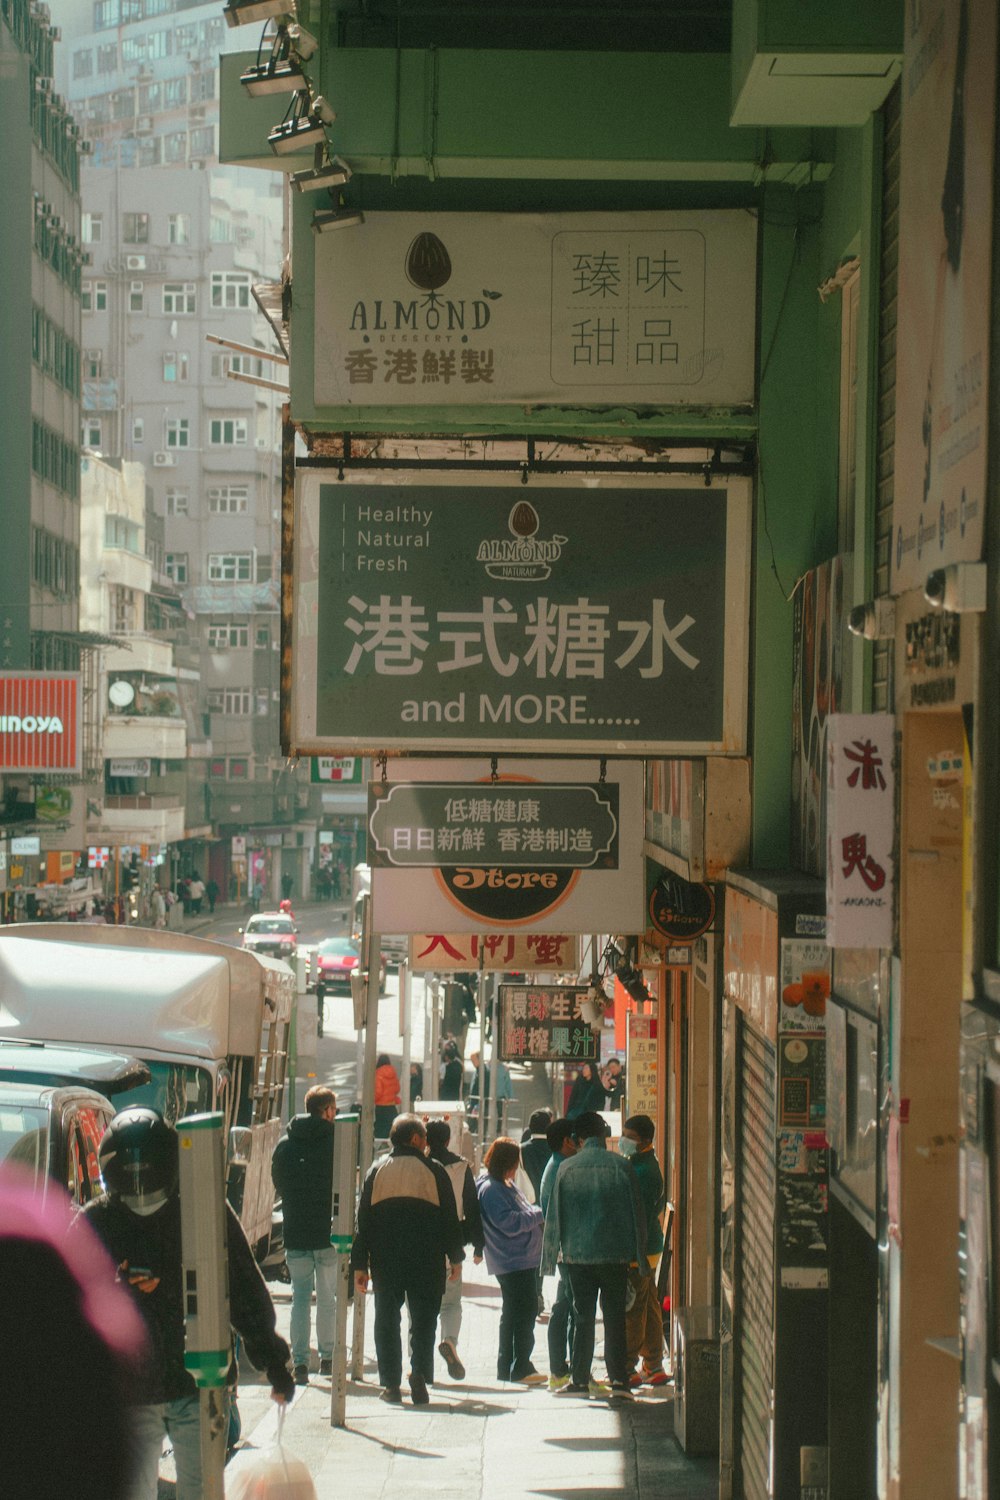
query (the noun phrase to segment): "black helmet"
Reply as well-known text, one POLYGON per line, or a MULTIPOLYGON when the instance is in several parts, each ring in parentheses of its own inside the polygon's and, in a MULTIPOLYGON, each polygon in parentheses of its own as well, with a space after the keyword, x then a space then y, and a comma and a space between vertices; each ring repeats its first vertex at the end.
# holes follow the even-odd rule
POLYGON ((157 1110, 136 1106, 124 1110, 112 1119, 101 1141, 99 1159, 102 1176, 109 1193, 133 1212, 142 1215, 153 1214, 166 1202, 177 1185, 178 1175, 177 1135, 157 1110))

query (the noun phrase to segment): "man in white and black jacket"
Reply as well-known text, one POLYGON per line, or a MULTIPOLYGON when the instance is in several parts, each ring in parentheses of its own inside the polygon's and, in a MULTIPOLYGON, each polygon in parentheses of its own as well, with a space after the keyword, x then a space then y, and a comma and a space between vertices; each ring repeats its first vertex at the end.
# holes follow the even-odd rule
POLYGON ((443 1167, 425 1155, 426 1130, 416 1114, 397 1115, 390 1131, 391 1154, 376 1161, 366 1175, 360 1200, 351 1261, 357 1292, 365 1293, 371 1273, 375 1298, 375 1344, 383 1400, 397 1404, 401 1401, 402 1368, 401 1311, 405 1299, 410 1312, 412 1364, 409 1380, 411 1399, 416 1406, 428 1403, 427 1381, 431 1378, 435 1332, 447 1275, 457 1277, 465 1254, 452 1185, 443 1167))

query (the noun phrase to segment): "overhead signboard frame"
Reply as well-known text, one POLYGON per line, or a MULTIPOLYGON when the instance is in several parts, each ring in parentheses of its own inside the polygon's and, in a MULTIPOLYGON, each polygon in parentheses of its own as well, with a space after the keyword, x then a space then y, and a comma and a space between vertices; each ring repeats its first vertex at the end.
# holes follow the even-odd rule
POLYGON ((295 487, 288 742, 289 754, 472 752, 577 755, 741 755, 746 745, 751 481, 738 475, 716 476, 707 484, 682 476, 621 474, 555 475, 531 486, 462 471, 423 472, 418 483, 396 471, 371 470, 340 483, 336 468, 300 468, 295 487))

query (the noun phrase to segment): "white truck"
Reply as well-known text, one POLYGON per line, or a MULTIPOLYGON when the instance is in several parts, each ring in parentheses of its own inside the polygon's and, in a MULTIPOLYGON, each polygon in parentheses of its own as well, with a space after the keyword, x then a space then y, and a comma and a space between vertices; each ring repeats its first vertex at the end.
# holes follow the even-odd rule
POLYGON ((227 1193, 260 1260, 265 1260, 270 1242, 274 1201, 269 1162, 280 1132, 295 979, 289 965, 247 951, 169 931, 69 923, 33 923, 0 930, 0 1037, 76 1043, 135 1055, 149 1065, 152 1081, 128 1093, 127 1104, 153 1104, 172 1123, 188 1113, 222 1111, 228 1138, 227 1193))
MULTIPOLYGON (((354 867, 352 874, 351 920, 351 936, 357 943, 362 940, 362 908, 364 895, 371 892, 371 870, 368 864, 359 864, 354 867)), ((381 951, 386 960, 397 967, 402 962, 406 962, 409 954, 409 940, 406 935, 392 934, 379 934, 381 951)))

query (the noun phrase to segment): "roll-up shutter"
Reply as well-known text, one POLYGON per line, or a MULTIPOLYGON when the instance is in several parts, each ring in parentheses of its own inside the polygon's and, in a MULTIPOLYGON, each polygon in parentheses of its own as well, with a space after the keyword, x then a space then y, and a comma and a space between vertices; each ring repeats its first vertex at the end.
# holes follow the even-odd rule
POLYGON ((739 1131, 737 1268, 738 1272, 737 1391, 737 1492, 746 1500, 769 1500, 771 1437, 774 1378, 774 1264, 776 1055, 773 1046, 746 1023, 741 1021, 739 1131))

